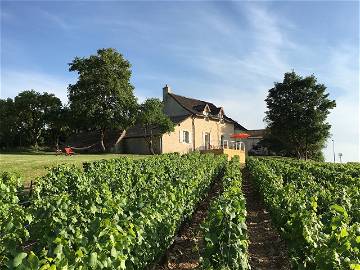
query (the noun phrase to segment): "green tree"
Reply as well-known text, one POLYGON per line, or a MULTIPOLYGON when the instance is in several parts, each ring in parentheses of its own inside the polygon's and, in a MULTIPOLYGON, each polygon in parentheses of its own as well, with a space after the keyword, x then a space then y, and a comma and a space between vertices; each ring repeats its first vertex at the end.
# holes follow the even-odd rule
POLYGON ((50 136, 50 140, 51 144, 56 146, 57 149, 59 149, 59 142, 61 137, 66 138, 69 134, 71 130, 70 126, 71 118, 71 113, 68 107, 60 107, 53 110, 49 113, 47 117, 48 135, 50 136))
POLYGON ((15 137, 17 136, 18 130, 17 132, 16 119, 17 119, 16 115, 15 106, 13 101, 10 97, 6 99, 0 99, 0 120, 1 118, 0 125, 0 146, 8 148, 15 145, 15 137))
POLYGON ((158 135, 173 131, 174 129, 174 123, 170 120, 168 116, 164 114, 163 109, 163 103, 159 99, 153 98, 149 98, 144 103, 140 105, 140 111, 138 117, 138 124, 143 128, 144 132, 144 137, 148 145, 150 153, 154 154, 153 143, 154 135, 158 135))
POLYGON ((54 111, 58 110, 62 105, 60 99, 55 96, 54 94, 50 94, 45 92, 42 94, 33 90, 28 90, 20 93, 15 97, 14 101, 14 105, 17 117, 16 124, 21 137, 22 136, 27 140, 30 145, 37 147, 42 138, 42 136, 47 128, 47 124, 48 116, 54 111))
POLYGON ((335 100, 329 100, 329 94, 325 93, 326 89, 325 85, 317 83, 317 80, 314 75, 302 77, 293 72, 285 73, 283 82, 276 82, 273 88, 269 90, 266 100, 268 110, 267 110, 265 119, 268 128, 272 136, 277 139, 283 144, 287 151, 300 158, 308 159, 309 158, 318 158, 325 144, 326 140, 330 135, 330 125, 326 120, 330 110, 336 106, 335 100))
POLYGON ((137 101, 134 95, 134 88, 130 82, 131 73, 130 64, 121 54, 114 49, 111 48, 107 49, 99 49, 96 55, 92 55, 86 58, 82 58, 76 57, 70 65, 69 71, 76 71, 79 76, 76 83, 68 86, 68 93, 70 108, 76 118, 81 122, 80 125, 89 129, 100 131, 100 145, 105 152, 104 138, 105 132, 110 129, 120 129, 122 132, 118 139, 117 144, 125 134, 126 130, 134 124, 137 107, 137 101))

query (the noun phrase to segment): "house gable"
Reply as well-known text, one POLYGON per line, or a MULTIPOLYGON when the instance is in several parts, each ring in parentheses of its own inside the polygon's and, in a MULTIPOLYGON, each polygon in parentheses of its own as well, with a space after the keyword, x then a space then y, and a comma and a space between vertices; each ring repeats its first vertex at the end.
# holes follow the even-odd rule
POLYGON ((221 143, 221 139, 231 141, 230 135, 234 133, 234 124, 227 122, 221 122, 217 120, 211 119, 207 119, 203 117, 197 116, 192 116, 184 119, 176 124, 174 132, 168 133, 162 135, 162 153, 168 153, 172 152, 187 153, 196 150, 201 150, 205 149, 205 142, 204 138, 206 133, 210 135, 210 145, 214 147, 219 147, 221 143), (183 135, 184 137, 184 132, 188 133, 190 137, 189 142, 184 142, 183 135))
POLYGON ((222 107, 218 107, 212 103, 196 99, 186 97, 174 94, 171 89, 167 84, 163 89, 164 112, 169 116, 186 115, 190 115, 203 117, 235 124, 234 125, 236 130, 247 130, 244 127, 231 118, 226 115, 222 107))

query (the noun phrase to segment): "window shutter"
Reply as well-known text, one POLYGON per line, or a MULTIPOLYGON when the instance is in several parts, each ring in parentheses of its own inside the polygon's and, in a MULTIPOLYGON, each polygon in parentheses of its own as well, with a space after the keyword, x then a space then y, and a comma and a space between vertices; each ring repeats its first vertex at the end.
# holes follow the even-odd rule
POLYGON ((205 148, 205 132, 202 132, 202 143, 204 150, 205 148))
POLYGON ((179 130, 179 141, 181 144, 183 140, 182 139, 182 130, 179 130))

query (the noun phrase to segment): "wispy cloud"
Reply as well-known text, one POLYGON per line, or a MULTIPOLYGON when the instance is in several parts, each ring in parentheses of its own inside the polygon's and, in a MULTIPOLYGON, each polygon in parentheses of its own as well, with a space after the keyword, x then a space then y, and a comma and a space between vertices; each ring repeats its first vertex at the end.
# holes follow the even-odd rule
MULTIPOLYGON (((201 2, 165 3, 154 2, 141 4, 108 2, 104 5, 85 5, 90 15, 77 14, 82 5, 68 5, 68 9, 58 12, 41 5, 33 5, 37 12, 39 25, 51 25, 49 35, 60 32, 73 34, 71 30, 79 29, 78 42, 68 47, 76 55, 96 50, 92 46, 109 46, 118 48, 121 53, 125 51, 133 66, 133 82, 140 101, 153 96, 161 96, 161 87, 166 83, 170 84, 176 93, 211 101, 225 108, 226 113, 249 129, 264 128, 263 120, 266 106, 264 99, 275 81, 282 81, 284 73, 293 69, 302 75, 315 74, 319 81, 327 86, 332 98, 336 98, 337 106, 332 112, 329 118, 337 152, 343 152, 345 160, 359 160, 360 146, 358 141, 359 135, 359 43, 350 45, 349 40, 337 38, 334 33, 318 33, 325 26, 320 21, 315 31, 307 22, 307 18, 312 19, 313 14, 305 14, 304 18, 297 18, 289 12, 289 5, 265 2, 240 1, 221 3, 214 1, 201 2)), ((2 79, 2 97, 13 96, 20 91, 33 88, 39 91, 50 91, 61 97, 65 101, 68 81, 64 70, 63 77, 50 75, 55 73, 27 72, 35 66, 38 70, 43 61, 34 61, 24 66, 24 57, 20 57, 24 70, 3 70, 2 79)), ((31 51, 31 44, 21 41, 17 44, 20 49, 14 52, 15 44, 9 44, 10 38, 6 49, 3 45, 2 55, 16 63, 21 52, 31 51)), ((332 147, 330 143, 324 152, 328 160, 332 160, 332 147)), ((293 5, 308 10, 301 2, 293 5)), ((11 15, 17 12, 13 8, 11 15)), ((51 70, 51 66, 42 67, 51 70)))
MULTIPOLYGON (((281 26, 283 23, 277 19, 269 12, 265 6, 261 6, 247 5, 247 9, 238 11, 238 16, 246 18, 250 27, 246 32, 239 30, 233 32, 234 36, 240 35, 243 38, 231 38, 232 46, 225 51, 220 51, 210 45, 205 50, 201 47, 197 48, 196 44, 189 48, 187 54, 192 65, 193 65, 207 73, 214 79, 207 84, 203 86, 206 92, 200 92, 205 98, 210 99, 219 104, 223 104, 228 114, 232 116, 248 128, 264 128, 263 120, 264 112, 266 108, 264 100, 268 89, 272 87, 274 81, 282 79, 282 74, 290 69, 290 65, 282 52, 285 48, 296 48, 295 44, 289 40, 281 26), (246 40, 248 47, 246 54, 237 52, 237 48, 241 47, 246 40)), ((221 29, 233 29, 232 22, 225 19, 221 24, 221 29)))
POLYGON ((336 89, 336 100, 337 106, 331 113, 329 117, 329 122, 332 126, 331 130, 332 136, 327 143, 327 148, 324 150, 327 160, 332 160, 333 155, 331 138, 335 140, 336 153, 343 152, 343 161, 360 160, 360 100, 359 91, 360 87, 359 82, 359 62, 355 59, 359 59, 359 50, 357 46, 352 46, 349 44, 343 45, 334 48, 330 48, 329 53, 329 59, 327 63, 324 63, 324 79, 329 90, 335 92, 332 88, 336 89))
MULTIPOLYGON (((331 132, 336 142, 336 151, 344 154, 343 161, 360 160, 359 127, 359 65, 355 59, 359 59, 358 50, 354 44, 345 44, 338 46, 323 48, 321 52, 324 60, 317 63, 313 61, 295 62, 293 55, 302 55, 302 57, 311 59, 315 52, 313 48, 305 43, 292 40, 288 32, 297 30, 293 24, 280 16, 274 16, 274 10, 269 10, 266 5, 251 4, 239 12, 239 16, 245 16, 250 26, 247 32, 247 39, 243 38, 244 34, 239 30, 233 30, 233 26, 228 19, 214 21, 215 28, 225 35, 228 29, 234 36, 241 35, 240 39, 232 38, 233 46, 228 47, 226 51, 220 51, 210 44, 204 48, 201 42, 194 44, 190 47, 179 45, 172 47, 175 51, 188 58, 191 64, 206 73, 213 79, 209 82, 197 83, 175 80, 185 89, 197 86, 199 90, 198 94, 191 93, 192 96, 209 100, 224 107, 227 114, 236 119, 246 127, 252 129, 265 127, 263 120, 266 109, 265 99, 267 94, 267 90, 272 87, 274 81, 282 81, 284 73, 292 69, 304 76, 314 73, 318 78, 320 83, 325 83, 332 94, 329 98, 333 98, 336 92, 337 106, 331 113, 328 120, 332 126, 331 132), (251 47, 246 54, 239 54, 236 49, 245 41, 251 47)), ((324 151, 325 156, 328 161, 332 160, 332 147, 330 139, 324 151)))
POLYGON ((1 82, 1 86, 0 90, 1 94, 1 98, 14 97, 20 92, 25 90, 29 90, 33 89, 40 92, 45 92, 54 93, 58 97, 65 103, 67 102, 67 87, 70 82, 70 80, 63 78, 61 78, 42 73, 30 71, 14 71, 6 70, 2 72, 1 82))
POLYGON ((63 30, 69 30, 73 28, 74 28, 74 26, 66 22, 67 21, 60 16, 54 14, 42 9, 39 9, 39 13, 46 18, 46 19, 54 24, 63 30))

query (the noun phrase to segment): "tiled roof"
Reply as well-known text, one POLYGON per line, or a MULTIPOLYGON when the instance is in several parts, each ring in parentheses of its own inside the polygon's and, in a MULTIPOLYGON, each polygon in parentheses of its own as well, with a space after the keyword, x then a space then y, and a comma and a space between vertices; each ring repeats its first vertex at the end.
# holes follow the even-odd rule
MULTIPOLYGON (((134 126, 128 129, 124 138, 145 137, 145 131, 143 127, 142 126, 137 124, 137 125, 134 126)), ((173 116, 169 117, 172 122, 176 124, 177 124, 181 122, 191 116, 191 114, 186 114, 188 115, 173 116)), ((160 130, 156 128, 155 127, 152 131, 152 133, 154 136, 159 135, 161 134, 160 130)), ((146 135, 149 136, 149 134, 146 135)))
POLYGON ((229 120, 229 121, 234 123, 234 126, 235 130, 247 130, 247 129, 231 118, 225 115, 224 118, 228 120, 229 120))
MULTIPOLYGON (((136 125, 128 129, 124 138, 124 139, 128 138, 139 137, 143 137, 145 136, 145 132, 144 128, 140 125, 136 125)), ((159 135, 160 133, 160 131, 156 128, 152 130, 152 134, 155 135, 159 135)), ((149 134, 146 135, 149 136, 149 134)))
POLYGON ((264 137, 266 131, 264 130, 266 129, 260 129, 256 130, 247 130, 247 132, 245 132, 251 136, 249 137, 264 137))
POLYGON ((180 123, 181 122, 191 116, 191 114, 186 114, 188 115, 173 116, 171 116, 169 117, 172 122, 176 124, 180 123))
POLYGON ((212 103, 200 100, 189 98, 171 93, 168 94, 173 97, 179 104, 189 111, 194 114, 198 114, 202 113, 206 105, 208 105, 210 109, 212 115, 217 115, 220 109, 221 108, 216 106, 212 103))
MULTIPOLYGON (((168 94, 175 99, 181 106, 191 113, 197 115, 202 114, 204 109, 206 105, 208 105, 210 109, 210 115, 214 117, 218 117, 218 115, 222 107, 218 107, 215 105, 213 103, 195 99, 182 96, 171 93, 168 94)), ((243 130, 247 130, 245 128, 237 122, 229 117, 225 115, 224 116, 224 120, 235 124, 235 129, 243 130)))

